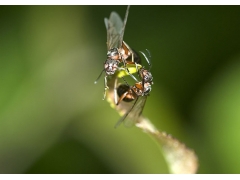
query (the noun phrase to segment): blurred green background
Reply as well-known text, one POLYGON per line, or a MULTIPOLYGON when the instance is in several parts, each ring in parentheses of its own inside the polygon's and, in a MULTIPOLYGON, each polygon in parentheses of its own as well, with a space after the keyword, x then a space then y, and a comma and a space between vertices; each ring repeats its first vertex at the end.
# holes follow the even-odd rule
MULTIPOLYGON (((119 118, 118 114, 106 101, 102 101, 103 91, 103 76, 97 85, 93 83, 103 68, 103 63, 106 58, 106 29, 102 18, 109 17, 111 11, 116 11, 123 19, 127 6, 0 6, 0 159, 0 173, 168 173, 166 164, 157 144, 147 135, 137 128, 127 128, 121 126, 114 130, 115 124, 119 118)), ((240 6, 131 6, 124 39, 130 46, 137 50, 149 49, 151 53, 153 66, 151 71, 154 77, 154 83, 151 94, 146 103, 143 114, 151 120, 158 128, 171 134, 189 147, 194 149, 199 159, 199 173, 240 173, 240 50, 240 6)))

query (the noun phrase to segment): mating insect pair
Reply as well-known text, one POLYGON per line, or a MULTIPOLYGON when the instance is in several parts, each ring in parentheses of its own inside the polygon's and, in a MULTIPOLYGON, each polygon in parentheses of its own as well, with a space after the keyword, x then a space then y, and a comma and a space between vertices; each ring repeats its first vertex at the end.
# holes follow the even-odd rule
MULTIPOLYGON (((104 95, 103 99, 105 99, 107 89, 109 88, 108 86, 109 76, 115 78, 114 95, 115 93, 114 100, 116 105, 119 105, 122 101, 129 102, 135 100, 131 108, 127 110, 125 114, 118 122, 115 127, 119 125, 126 117, 132 117, 129 119, 133 119, 132 123, 139 117, 141 113, 145 103, 147 96, 151 90, 152 76, 150 72, 141 66, 140 59, 136 52, 131 49, 127 44, 127 43, 123 41, 123 37, 128 15, 130 6, 128 6, 125 17, 123 23, 119 16, 116 12, 112 12, 109 19, 106 18, 104 19, 107 30, 107 46, 108 50, 107 54, 107 58, 104 64, 104 68, 95 82, 96 84, 101 75, 105 70, 104 85, 104 95), (131 76, 136 83, 131 87, 124 78, 124 76, 131 76), (118 78, 122 78, 126 84, 122 84, 117 87, 117 82, 118 78), (139 80, 132 74, 138 73, 140 80, 139 80), (116 99, 118 94, 119 100, 116 99)), ((147 61, 151 68, 150 62, 144 53, 141 52, 147 61)))
MULTIPOLYGON (((123 84, 119 84, 118 86, 117 81, 119 79, 115 79, 114 90, 115 91, 114 95, 114 99, 115 103, 117 106, 122 102, 129 102, 127 103, 133 102, 133 104, 127 109, 125 113, 116 124, 115 128, 121 124, 124 121, 125 126, 131 126, 136 123, 138 122, 140 116, 141 116, 147 97, 149 94, 151 90, 151 86, 153 83, 153 77, 150 71, 151 65, 150 61, 143 52, 141 52, 144 56, 147 61, 149 66, 148 70, 143 67, 137 70, 138 74, 140 80, 136 81, 134 85, 130 86, 124 78, 123 79, 125 83, 123 84)), ((149 56, 150 58, 150 54, 148 50, 149 56)))

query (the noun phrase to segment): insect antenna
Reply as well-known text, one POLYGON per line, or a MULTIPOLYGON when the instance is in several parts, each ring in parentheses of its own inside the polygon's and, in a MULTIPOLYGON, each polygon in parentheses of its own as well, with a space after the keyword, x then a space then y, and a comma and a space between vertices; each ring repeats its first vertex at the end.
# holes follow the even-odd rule
POLYGON ((152 66, 151 61, 151 54, 149 50, 147 48, 146 51, 148 52, 148 56, 147 58, 146 54, 141 51, 139 51, 145 58, 149 66, 149 70, 150 70, 152 66))
POLYGON ((97 83, 101 76, 104 71, 104 69, 103 69, 98 77, 94 82, 94 84, 98 84, 97 83))

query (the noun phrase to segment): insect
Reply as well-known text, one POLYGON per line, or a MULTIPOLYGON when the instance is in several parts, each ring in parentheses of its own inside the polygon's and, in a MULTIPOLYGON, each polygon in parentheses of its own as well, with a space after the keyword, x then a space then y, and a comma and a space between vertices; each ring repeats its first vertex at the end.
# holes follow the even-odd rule
MULTIPOLYGON (((125 82, 125 84, 121 84, 116 88, 115 96, 115 104, 118 105, 123 101, 126 102, 130 102, 134 101, 132 105, 125 113, 116 124, 115 129, 117 127, 124 121, 125 126, 131 126, 137 122, 140 115, 141 115, 146 102, 147 97, 149 94, 151 90, 151 86, 153 83, 153 77, 150 71, 151 65, 150 61, 149 60, 143 52, 140 52, 143 54, 147 61, 149 65, 149 70, 148 70, 143 67, 141 67, 138 71, 139 76, 141 80, 142 81, 136 82, 133 86, 129 86, 127 82, 123 79, 125 82), (119 99, 116 98, 117 94, 119 98, 119 99)), ((150 57, 150 52, 147 50, 149 54, 150 57)), ((115 87, 116 85, 116 81, 115 81, 115 87)))
POLYGON ((130 72, 128 68, 129 63, 130 64, 135 64, 135 71, 136 72, 139 65, 138 62, 138 58, 136 52, 135 52, 128 46, 126 42, 123 41, 123 38, 126 25, 130 6, 128 6, 126 12, 125 17, 123 23, 119 16, 116 12, 112 12, 110 15, 109 19, 105 18, 104 20, 107 31, 107 58, 105 62, 104 63, 104 68, 100 74, 95 82, 95 85, 101 76, 104 71, 105 71, 104 84, 104 93, 103 100, 105 99, 107 88, 108 90, 107 81, 108 77, 115 74, 116 71, 126 71, 126 75, 130 75, 135 81, 137 79, 131 74, 134 73, 134 72, 130 72), (122 65, 124 66, 120 66, 120 63, 124 64, 122 65))

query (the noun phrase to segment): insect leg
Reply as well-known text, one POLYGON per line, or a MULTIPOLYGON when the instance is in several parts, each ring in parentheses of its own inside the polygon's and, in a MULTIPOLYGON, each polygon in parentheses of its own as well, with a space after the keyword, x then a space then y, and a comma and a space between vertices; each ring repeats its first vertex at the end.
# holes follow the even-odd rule
POLYGON ((108 90, 109 88, 107 85, 107 76, 105 74, 104 81, 104 92, 103 101, 105 99, 106 95, 107 88, 108 90))

